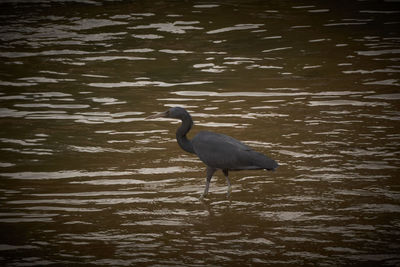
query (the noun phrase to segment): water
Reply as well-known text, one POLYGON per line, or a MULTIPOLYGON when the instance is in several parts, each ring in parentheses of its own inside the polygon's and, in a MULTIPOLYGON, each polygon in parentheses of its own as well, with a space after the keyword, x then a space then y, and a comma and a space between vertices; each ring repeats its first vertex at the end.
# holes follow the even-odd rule
POLYGON ((8 266, 51 265, 186 265, 288 265, 313 264, 324 266, 357 264, 400 265, 400 212, 399 161, 400 9, 399 2, 341 1, 326 2, 304 1, 232 1, 222 3, 203 1, 105 1, 70 1, 2 1, 0 8, 0 83, 1 119, 0 142, 0 262, 8 266), (174 138, 178 122, 171 120, 143 120, 149 115, 173 106, 182 106, 190 111, 195 121, 191 136, 199 130, 210 130, 230 135, 277 160, 280 166, 276 172, 254 171, 231 172, 233 191, 230 199, 226 199, 226 181, 219 171, 212 181, 209 198, 202 202, 198 199, 205 186, 205 167, 197 158, 180 150, 174 138))

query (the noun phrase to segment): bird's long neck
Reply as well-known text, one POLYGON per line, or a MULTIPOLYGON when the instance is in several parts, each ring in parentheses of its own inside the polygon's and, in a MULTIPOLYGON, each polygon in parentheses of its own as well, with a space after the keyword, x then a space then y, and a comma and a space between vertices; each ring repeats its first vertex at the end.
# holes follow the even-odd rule
POLYGON ((182 122, 182 125, 177 129, 176 134, 176 138, 178 143, 182 149, 190 153, 195 153, 191 142, 186 136, 188 132, 189 132, 193 125, 193 122, 191 116, 187 113, 181 118, 182 122))

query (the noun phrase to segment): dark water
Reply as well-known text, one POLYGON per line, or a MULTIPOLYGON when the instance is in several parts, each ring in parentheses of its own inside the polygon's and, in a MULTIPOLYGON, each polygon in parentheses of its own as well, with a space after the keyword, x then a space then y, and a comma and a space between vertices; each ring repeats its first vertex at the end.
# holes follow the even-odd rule
POLYGON ((289 265, 314 264, 319 266, 360 265, 400 265, 400 188, 399 183, 400 149, 400 3, 396 1, 209 1, 44 1, 1 1, 0 8, 0 156, 0 263, 7 266, 54 265, 109 265, 192 266, 215 265, 289 265), (190 111, 195 121, 194 133, 206 129, 230 135, 277 160, 281 166, 276 172, 254 171, 231 172, 233 191, 230 199, 225 199, 226 183, 222 173, 217 173, 211 184, 209 197, 203 202, 198 199, 205 185, 205 167, 196 157, 181 150, 174 139, 178 122, 170 120, 143 120, 146 116, 173 106, 182 106, 190 111))

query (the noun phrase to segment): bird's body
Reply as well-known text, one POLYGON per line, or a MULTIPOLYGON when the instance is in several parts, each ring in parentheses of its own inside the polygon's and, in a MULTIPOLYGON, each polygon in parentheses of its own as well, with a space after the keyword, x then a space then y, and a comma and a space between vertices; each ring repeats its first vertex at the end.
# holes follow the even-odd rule
POLYGON ((264 169, 271 170, 276 168, 277 166, 276 162, 268 158, 263 154, 256 152, 246 145, 239 141, 229 136, 221 134, 205 131, 200 131, 192 140, 192 144, 196 154, 206 165, 216 169, 227 170, 249 170, 264 169))
POLYGON ((191 140, 187 139, 187 134, 193 126, 193 121, 190 115, 185 109, 178 107, 174 107, 165 112, 153 115, 147 118, 168 117, 182 120, 182 124, 177 130, 176 135, 177 141, 181 148, 186 151, 197 155, 201 161, 205 163, 207 167, 207 174, 206 187, 202 196, 207 195, 210 181, 215 171, 219 169, 223 171, 228 183, 228 196, 230 192, 230 181, 227 174, 231 170, 255 170, 259 169, 274 170, 278 167, 277 163, 263 154, 255 151, 241 142, 227 135, 205 131, 201 131, 191 140))

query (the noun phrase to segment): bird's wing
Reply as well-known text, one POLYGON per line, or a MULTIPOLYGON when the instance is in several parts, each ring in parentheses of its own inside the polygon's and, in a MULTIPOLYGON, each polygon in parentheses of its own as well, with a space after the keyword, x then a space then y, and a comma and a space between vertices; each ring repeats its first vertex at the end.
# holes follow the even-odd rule
POLYGON ((208 166, 220 169, 246 169, 255 168, 253 161, 253 153, 260 153, 255 152, 249 147, 241 142, 231 137, 225 135, 204 131, 200 131, 192 140, 192 144, 195 151, 199 158, 208 166))

